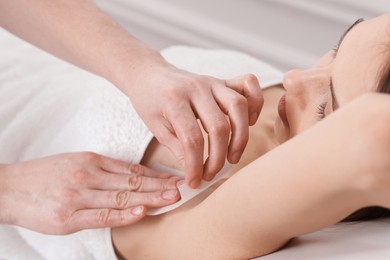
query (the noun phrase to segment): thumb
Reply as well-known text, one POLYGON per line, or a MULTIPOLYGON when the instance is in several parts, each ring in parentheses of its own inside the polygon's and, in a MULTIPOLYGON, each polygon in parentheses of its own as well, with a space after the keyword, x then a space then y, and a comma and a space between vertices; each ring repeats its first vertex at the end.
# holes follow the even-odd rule
POLYGON ((165 127, 162 129, 160 129, 159 133, 155 136, 158 141, 163 145, 167 147, 174 155, 177 159, 182 167, 184 168, 185 164, 185 159, 184 150, 181 143, 174 133, 166 128, 165 127))

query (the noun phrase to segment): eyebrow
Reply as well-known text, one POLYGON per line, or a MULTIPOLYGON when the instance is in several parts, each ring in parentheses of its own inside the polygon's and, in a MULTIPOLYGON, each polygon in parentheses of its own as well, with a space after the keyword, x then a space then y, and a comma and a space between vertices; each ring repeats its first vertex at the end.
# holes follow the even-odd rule
POLYGON ((363 18, 360 18, 354 22, 342 35, 339 40, 337 44, 334 48, 335 54, 336 57, 337 53, 337 52, 345 37, 351 30, 353 28, 358 24, 361 22, 365 21, 364 20, 363 18))
MULTIPOLYGON (((361 22, 365 21, 364 20, 363 18, 360 18, 357 20, 343 33, 334 49, 334 57, 336 57, 338 52, 338 50, 342 43, 345 37, 351 30, 353 28, 358 24, 361 22)), ((337 98, 336 97, 333 84, 333 79, 331 76, 330 89, 332 101, 332 110, 334 111, 338 109, 339 107, 339 103, 337 98)))

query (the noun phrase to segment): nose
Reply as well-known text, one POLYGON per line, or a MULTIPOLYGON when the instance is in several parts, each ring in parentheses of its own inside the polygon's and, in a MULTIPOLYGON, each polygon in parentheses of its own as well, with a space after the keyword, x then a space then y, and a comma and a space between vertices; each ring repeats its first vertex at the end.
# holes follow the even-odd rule
POLYGON ((312 69, 298 70, 291 70, 287 72, 284 76, 283 81, 283 85, 286 90, 290 94, 301 96, 312 91, 317 91, 322 88, 328 87, 329 83, 330 76, 328 68, 310 68, 312 69))
POLYGON ((285 89, 289 92, 294 93, 298 93, 302 91, 302 89, 304 81, 304 76, 305 70, 299 70, 295 69, 297 70, 291 70, 286 73, 285 74, 283 80, 283 85, 285 89))

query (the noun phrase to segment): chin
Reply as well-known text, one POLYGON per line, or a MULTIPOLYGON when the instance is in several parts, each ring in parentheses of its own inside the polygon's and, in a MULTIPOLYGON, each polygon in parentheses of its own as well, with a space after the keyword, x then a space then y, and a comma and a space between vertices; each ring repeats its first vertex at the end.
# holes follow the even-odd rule
POLYGON ((274 127, 274 131, 277 141, 281 144, 288 140, 290 135, 290 132, 288 128, 286 128, 282 121, 278 116, 275 121, 274 127))

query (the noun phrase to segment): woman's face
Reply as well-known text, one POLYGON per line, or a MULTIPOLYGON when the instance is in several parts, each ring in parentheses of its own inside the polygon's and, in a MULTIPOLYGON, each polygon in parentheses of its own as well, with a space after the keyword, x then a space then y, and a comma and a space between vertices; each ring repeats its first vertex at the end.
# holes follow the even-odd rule
POLYGON ((337 50, 330 51, 317 62, 313 68, 302 70, 293 70, 286 73, 283 80, 283 84, 287 94, 279 102, 279 114, 275 126, 275 132, 279 141, 283 142, 296 135, 314 124, 337 109, 363 93, 376 90, 382 66, 387 63, 389 58, 390 14, 386 14, 376 18, 358 23, 345 34, 340 41, 337 50))

